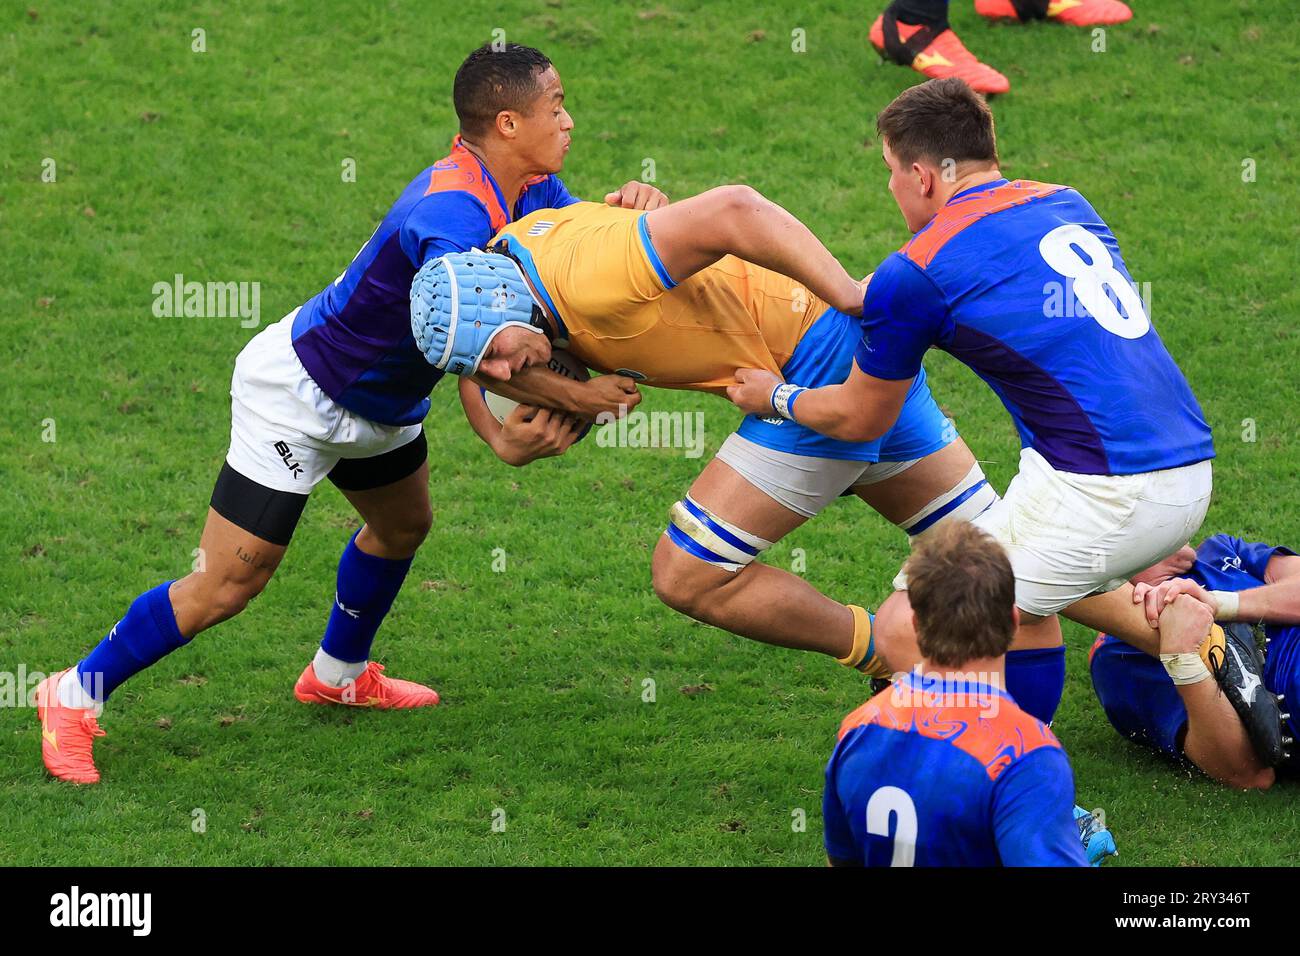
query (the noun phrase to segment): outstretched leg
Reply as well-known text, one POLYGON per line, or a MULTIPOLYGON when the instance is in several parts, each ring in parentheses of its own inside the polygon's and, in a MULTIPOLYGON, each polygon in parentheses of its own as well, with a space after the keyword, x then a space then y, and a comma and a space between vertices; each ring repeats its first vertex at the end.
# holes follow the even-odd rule
POLYGON ((759 552, 804 523, 808 517, 786 508, 755 487, 726 462, 714 458, 695 481, 686 497, 707 516, 697 519, 719 539, 714 546, 721 549, 730 537, 737 551, 722 556, 695 538, 682 538, 677 516, 673 520, 679 534, 666 533, 660 538, 653 555, 652 570, 655 592, 665 604, 695 619, 759 641, 788 648, 821 652, 846 663, 852 659, 856 633, 870 630, 865 610, 836 602, 793 573, 756 561, 741 564, 747 551, 759 552))
POLYGON ((198 633, 240 613, 264 588, 281 561, 287 546, 259 538, 210 508, 192 573, 178 580, 166 582, 140 594, 105 638, 78 664, 47 679, 37 690, 38 717, 42 725, 42 754, 46 767, 53 776, 76 783, 94 783, 100 779, 92 757, 93 738, 102 735, 95 717, 114 690, 132 676, 189 642, 198 633))

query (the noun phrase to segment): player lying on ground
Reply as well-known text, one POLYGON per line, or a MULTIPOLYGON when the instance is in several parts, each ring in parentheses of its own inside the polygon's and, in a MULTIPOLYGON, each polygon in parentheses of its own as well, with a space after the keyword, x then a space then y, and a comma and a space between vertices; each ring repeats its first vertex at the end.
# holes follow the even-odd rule
MULTIPOLYGON (((1097 696, 1113 726, 1126 737, 1175 756, 1185 756, 1211 777, 1236 788, 1268 788, 1275 780, 1274 770, 1257 755, 1250 738, 1272 741, 1268 749, 1275 754, 1292 746, 1300 725, 1290 714, 1281 713, 1282 722, 1263 726, 1249 737, 1235 719, 1226 695, 1273 694, 1284 711, 1292 709, 1300 691, 1300 559, 1293 551, 1219 534, 1206 539, 1196 550, 1186 546, 1134 577, 1135 598, 1142 601, 1152 620, 1181 593, 1193 596, 1201 605, 1206 623, 1213 618, 1226 626, 1228 658, 1258 655, 1251 624, 1263 622, 1266 645, 1263 655, 1262 686, 1251 678, 1252 669, 1240 668, 1244 682, 1220 689, 1189 642, 1172 642, 1162 629, 1159 661, 1106 634, 1099 636, 1090 653, 1091 676, 1097 696)), ((1294 760, 1280 766, 1294 768, 1294 760)))
MULTIPOLYGON (((740 372, 729 396, 748 413, 781 415, 841 440, 872 440, 891 428, 930 347, 942 348, 970 367, 993 388, 1011 414, 1022 438, 1020 469, 1003 496, 973 520, 1005 545, 1016 573, 1021 625, 1014 647, 1039 647, 1044 657, 1033 698, 1017 695, 1020 705, 1049 722, 1060 700, 1064 679, 1064 650, 1057 627, 1050 636, 1041 630, 1058 612, 1156 655, 1160 637, 1133 603, 1128 577, 1184 544, 1204 519, 1211 492, 1212 436, 1191 389, 1153 329, 1108 227, 1078 192, 1063 186, 1004 179, 999 171, 993 117, 985 102, 958 79, 930 80, 901 94, 877 119, 891 191, 914 237, 871 275, 864 302, 863 337, 845 383, 812 389, 784 382, 768 369, 740 372)), ((887 616, 884 604, 878 615, 901 625, 894 631, 878 626, 878 649, 897 670, 909 670, 920 656, 905 613, 887 616)), ((1224 632, 1216 625, 1201 654, 1224 650, 1224 632)), ((886 601, 907 604, 902 589, 886 601)))
POLYGON ((1076 824, 1074 781, 1067 756, 1048 726, 1024 711, 1004 690, 1003 662, 1017 625, 1014 576, 1004 549, 991 536, 967 523, 954 522, 918 543, 906 566, 923 662, 845 718, 826 771, 823 809, 825 846, 831 866, 1082 866, 1116 850, 1110 836, 1076 824))
MULTIPOLYGON (((546 317, 549 332, 589 367, 628 374, 648 385, 723 393, 738 367, 756 364, 825 382, 841 381, 848 371, 859 322, 841 310, 858 306, 859 287, 807 229, 747 186, 724 187, 644 214, 588 203, 528 215, 502 231, 494 253, 448 257, 425 267, 413 287, 421 292, 415 308, 437 327, 493 325, 510 316, 494 307, 503 279, 519 294, 514 308, 521 318, 536 308, 546 317), (448 269, 460 280, 459 298, 451 299, 448 269)), ((970 452, 933 401, 922 371, 913 383, 898 421, 886 436, 869 442, 837 442, 787 422, 749 418, 727 440, 684 498, 672 507, 670 523, 653 556, 654 589, 667 604, 703 621, 760 641, 824 653, 867 673, 888 673, 872 653, 870 617, 864 608, 833 601, 794 574, 755 561, 764 550, 849 489, 914 535, 946 519, 973 515, 996 497, 970 452)), ((523 463, 511 451, 516 418, 498 425, 473 383, 462 379, 461 398, 475 430, 505 459, 523 463)), ((435 337, 425 353, 437 361, 447 349, 446 337, 435 337)))
MULTIPOLYGON (((194 573, 143 592, 101 643, 74 667, 52 675, 37 688, 44 764, 54 776, 81 784, 99 781, 92 754, 99 708, 118 685, 214 625, 236 615, 263 589, 279 565, 312 488, 328 476, 365 521, 340 557, 335 598, 319 651, 298 680, 294 695, 306 703, 402 708, 437 704, 438 695, 426 686, 387 677, 369 660, 372 641, 430 527, 427 450, 421 424, 442 373, 430 367, 410 340, 409 287, 418 267, 433 257, 482 245, 511 219, 537 209, 576 202, 558 178, 573 127, 557 72, 539 51, 512 45, 499 52, 484 47, 469 56, 455 77, 454 102, 462 130, 449 155, 412 180, 343 274, 289 316, 259 333, 238 356, 233 377, 231 446, 212 495, 194 573)), ((532 334, 509 328, 491 344, 483 363, 483 373, 513 382, 516 393, 591 416, 633 405, 640 399, 631 380, 614 376, 576 384, 530 364, 549 355, 532 334)), ((667 202, 661 192, 631 182, 606 201, 648 209, 667 202)))

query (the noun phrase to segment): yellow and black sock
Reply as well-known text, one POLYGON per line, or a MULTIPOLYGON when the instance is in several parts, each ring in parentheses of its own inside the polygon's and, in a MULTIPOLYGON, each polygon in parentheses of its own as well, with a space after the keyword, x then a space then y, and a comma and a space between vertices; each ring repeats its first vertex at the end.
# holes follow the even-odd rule
POLYGON ((1226 636, 1223 629, 1219 624, 1215 623, 1211 628, 1208 636, 1198 649, 1201 658, 1211 673, 1215 674, 1222 665, 1226 655, 1226 636))
POLYGON ((866 609, 855 605, 847 605, 854 617, 854 627, 853 644, 849 654, 845 657, 837 659, 840 664, 854 668, 870 677, 888 679, 892 673, 882 658, 874 651, 873 618, 866 609))

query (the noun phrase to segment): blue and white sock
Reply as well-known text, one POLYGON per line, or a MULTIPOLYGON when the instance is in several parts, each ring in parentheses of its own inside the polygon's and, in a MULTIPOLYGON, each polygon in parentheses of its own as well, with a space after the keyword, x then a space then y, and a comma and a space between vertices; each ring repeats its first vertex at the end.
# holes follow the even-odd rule
POLYGON ((172 582, 168 581, 138 596, 123 617, 100 643, 59 682, 58 701, 65 706, 87 708, 103 704, 115 689, 128 679, 188 642, 180 633, 168 594, 172 582))
POLYGON ((314 664, 317 679, 336 688, 360 676, 369 660, 372 643, 379 627, 392 605, 414 559, 388 559, 370 555, 358 549, 354 533, 339 561, 335 602, 314 664))

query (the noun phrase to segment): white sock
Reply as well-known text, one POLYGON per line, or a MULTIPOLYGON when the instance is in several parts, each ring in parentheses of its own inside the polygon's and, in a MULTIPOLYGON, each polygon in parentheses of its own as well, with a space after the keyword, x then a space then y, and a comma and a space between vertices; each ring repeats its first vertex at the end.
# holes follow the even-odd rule
POLYGON ((99 702, 85 691, 79 678, 78 669, 74 667, 65 673, 57 685, 57 698, 60 705, 71 708, 80 709, 96 709, 100 707, 99 702))
POLYGON ((365 670, 368 662, 346 662, 336 658, 319 648, 316 653, 313 664, 317 678, 327 685, 336 688, 344 686, 348 682, 356 680, 365 670))

